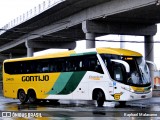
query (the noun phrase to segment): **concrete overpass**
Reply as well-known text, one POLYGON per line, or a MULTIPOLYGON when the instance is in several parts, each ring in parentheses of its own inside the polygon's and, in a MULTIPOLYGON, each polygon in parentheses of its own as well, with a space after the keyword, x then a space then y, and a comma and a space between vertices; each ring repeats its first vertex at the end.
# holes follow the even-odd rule
MULTIPOLYGON (((95 47, 95 37, 110 34, 133 35, 139 35, 145 37, 145 54, 150 53, 146 59, 153 60, 153 36, 157 33, 157 28, 156 24, 160 22, 160 1, 158 0, 91 0, 93 1, 85 0, 60 0, 55 4, 44 10, 38 14, 31 16, 28 18, 25 16, 29 16, 27 11, 27 15, 20 16, 17 20, 21 21, 16 23, 16 19, 10 23, 1 28, 0 41, 0 52, 2 60, 9 57, 9 56, 16 57, 26 56, 27 53, 29 57, 32 56, 34 51, 38 51, 43 50, 47 48, 62 48, 75 49, 76 45, 75 41, 87 39, 86 48, 90 48, 95 47), (26 19, 24 21, 21 19, 26 19), (15 25, 12 24, 15 23, 15 25)), ((47 5, 44 1, 43 6, 39 6, 39 10, 47 5)), ((50 0, 48 0, 49 5, 50 4, 50 0)), ((29 12, 33 14, 32 10, 29 12)))

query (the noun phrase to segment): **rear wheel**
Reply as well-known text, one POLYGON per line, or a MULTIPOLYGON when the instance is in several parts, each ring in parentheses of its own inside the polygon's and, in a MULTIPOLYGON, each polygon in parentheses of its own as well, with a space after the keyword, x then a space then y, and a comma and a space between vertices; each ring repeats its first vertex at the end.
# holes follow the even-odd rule
POLYGON ((25 94, 24 90, 19 90, 18 94, 18 98, 22 104, 26 103, 28 101, 28 97, 27 94, 25 94))
POLYGON ((104 94, 102 90, 98 90, 96 93, 96 98, 98 107, 102 107, 104 103, 105 99, 105 98, 104 94))
POLYGON ((29 103, 36 103, 37 101, 37 99, 36 94, 34 90, 30 90, 28 93, 28 97, 29 103))

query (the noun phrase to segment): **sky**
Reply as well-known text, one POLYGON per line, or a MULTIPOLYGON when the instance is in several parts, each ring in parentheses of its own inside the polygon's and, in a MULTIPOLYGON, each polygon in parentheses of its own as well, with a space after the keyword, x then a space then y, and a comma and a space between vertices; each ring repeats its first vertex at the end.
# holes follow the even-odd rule
POLYGON ((23 14, 24 13, 25 13, 36 6, 39 6, 37 5, 41 3, 45 0, 0 0, 0 27, 1 27, 17 17, 23 14))
MULTIPOLYGON (((0 0, 0 28, 6 24, 7 24, 12 20, 22 15, 28 11, 32 9, 40 4, 42 4, 44 0, 0 0)), ((142 43, 134 43, 136 44, 130 43, 125 43, 125 45, 124 45, 126 49, 130 49, 141 53, 144 55, 144 44, 142 43)), ((157 65, 157 66, 160 71, 160 58, 159 49, 160 43, 155 43, 154 51, 155 51, 154 57, 154 61, 157 65)), ((96 42, 96 47, 118 47, 119 49, 120 45, 119 43, 101 42, 96 42)), ((119 41, 120 39, 120 35, 108 35, 106 36, 105 36, 97 38, 95 39, 104 40, 115 40, 119 41)), ((144 40, 144 37, 140 36, 125 36, 125 40, 133 40, 131 41, 138 40, 144 40)), ((85 49, 85 41, 79 41, 77 46, 76 49, 76 50, 81 49, 85 49)), ((35 53, 34 55, 38 55, 43 54, 54 52, 56 51, 57 53, 57 50, 53 49, 49 49, 51 50, 46 50, 42 52, 35 53)), ((154 40, 156 41, 160 41, 160 25, 158 25, 158 31, 156 35, 154 36, 154 40)))

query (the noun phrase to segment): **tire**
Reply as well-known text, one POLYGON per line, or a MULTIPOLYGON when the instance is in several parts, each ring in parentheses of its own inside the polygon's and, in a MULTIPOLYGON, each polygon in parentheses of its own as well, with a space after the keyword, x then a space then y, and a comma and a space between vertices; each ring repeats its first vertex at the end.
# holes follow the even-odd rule
POLYGON ((99 90, 97 92, 96 98, 98 107, 103 107, 104 101, 105 101, 105 97, 103 91, 99 90))
POLYGON ((55 105, 60 105, 59 101, 58 103, 59 100, 49 100, 50 104, 55 105))
POLYGON ((55 104, 56 102, 57 104, 59 100, 49 100, 49 102, 55 104))
POLYGON ((28 93, 28 97, 29 103, 33 104, 37 102, 38 101, 36 95, 35 91, 34 90, 30 90, 28 93))
POLYGON ((28 100, 28 98, 27 94, 25 94, 24 90, 20 90, 18 93, 18 98, 22 104, 26 103, 28 100))
POLYGON ((125 107, 126 105, 126 101, 120 101, 119 104, 120 107, 125 107))

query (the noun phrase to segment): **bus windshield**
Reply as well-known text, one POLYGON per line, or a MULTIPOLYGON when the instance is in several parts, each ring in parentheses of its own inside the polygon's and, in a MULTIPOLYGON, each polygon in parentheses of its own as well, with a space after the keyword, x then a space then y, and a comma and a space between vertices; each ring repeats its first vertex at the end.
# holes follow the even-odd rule
POLYGON ((109 55, 101 55, 104 62, 109 72, 112 79, 125 84, 133 86, 147 86, 151 84, 151 82, 149 70, 147 65, 142 57, 125 56, 109 55), (116 63, 111 61, 111 59, 117 59, 122 60, 128 63, 130 67, 130 72, 128 73, 126 73, 125 68, 121 63, 116 63))

